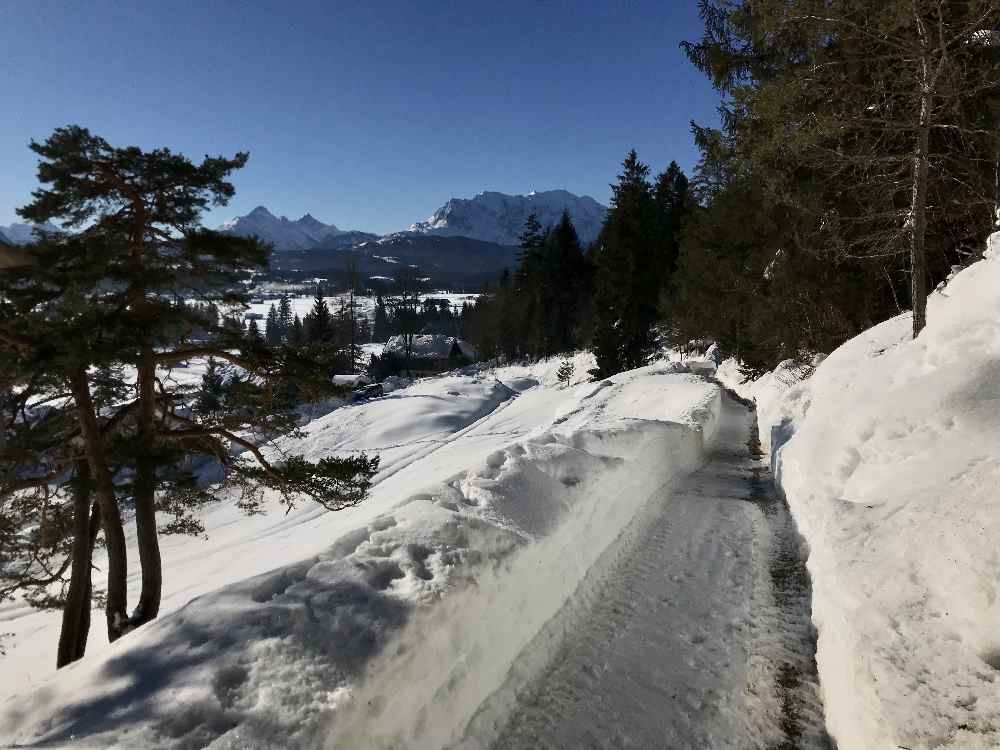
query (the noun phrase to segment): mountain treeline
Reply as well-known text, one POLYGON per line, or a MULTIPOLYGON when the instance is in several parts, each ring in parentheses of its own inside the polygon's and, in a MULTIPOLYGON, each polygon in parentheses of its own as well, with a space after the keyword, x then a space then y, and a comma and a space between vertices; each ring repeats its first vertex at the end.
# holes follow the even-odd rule
POLYGON ((482 357, 514 360, 543 358, 592 345, 597 358, 597 374, 601 377, 644 364, 655 350, 655 324, 677 266, 680 230, 690 206, 688 180, 675 162, 651 182, 648 166, 640 162, 634 150, 623 161, 623 170, 614 186, 610 211, 598 239, 588 248, 583 248, 567 212, 554 227, 544 230, 533 215, 529 217, 520 238, 522 251, 518 268, 512 273, 505 273, 496 287, 468 311, 468 331, 482 357))
POLYGON ((926 293, 957 267, 979 258, 998 206, 998 164, 1000 141, 1000 6, 992 0, 702 0, 703 37, 682 45, 695 66, 708 76, 722 96, 720 128, 693 127, 701 158, 692 184, 697 206, 682 234, 681 268, 666 317, 680 337, 712 337, 754 369, 769 368, 782 359, 829 351, 851 336, 906 309, 913 309, 913 336, 926 324, 926 293))

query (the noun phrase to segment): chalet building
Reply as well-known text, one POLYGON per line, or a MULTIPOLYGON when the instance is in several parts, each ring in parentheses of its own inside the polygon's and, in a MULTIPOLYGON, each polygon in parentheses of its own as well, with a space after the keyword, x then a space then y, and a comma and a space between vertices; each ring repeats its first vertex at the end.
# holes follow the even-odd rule
POLYGON ((422 334, 413 336, 409 356, 407 357, 405 337, 400 335, 390 338, 381 356, 372 358, 371 373, 378 379, 393 374, 409 374, 413 376, 425 376, 453 370, 472 363, 476 357, 475 349, 469 342, 455 337, 439 334, 422 334))

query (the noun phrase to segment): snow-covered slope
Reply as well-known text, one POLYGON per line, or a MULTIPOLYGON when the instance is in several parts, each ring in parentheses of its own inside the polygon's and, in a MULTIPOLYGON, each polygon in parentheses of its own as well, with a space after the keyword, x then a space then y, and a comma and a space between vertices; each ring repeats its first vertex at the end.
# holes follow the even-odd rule
POLYGON ((1000 522, 1000 235, 995 234, 987 258, 958 273, 944 289, 930 296, 927 328, 912 341, 908 313, 876 326, 837 349, 804 381, 772 379, 755 387, 763 431, 771 430, 774 469, 810 551, 808 566, 813 579, 813 613, 819 636, 817 656, 830 732, 843 750, 894 748, 995 748, 1000 746, 1000 588, 1000 557, 997 552, 1000 522))
POLYGON ((16 222, 6 226, 0 225, 0 241, 5 241, 10 244, 15 245, 24 245, 32 243, 35 239, 34 232, 36 228, 45 232, 58 233, 59 229, 56 226, 49 222, 39 225, 16 222))
POLYGON ((362 450, 380 453, 383 463, 371 498, 359 507, 333 515, 305 505, 292 513, 241 518, 228 503, 219 503, 204 516, 210 539, 165 538, 166 594, 161 618, 109 647, 95 624, 88 658, 52 676, 52 655, 58 616, 8 605, 0 611, 4 631, 14 632, 4 663, 3 691, 16 696, 0 705, 0 742, 109 747, 399 746, 437 748, 454 739, 480 704, 506 678, 511 662, 574 590, 584 574, 654 490, 696 468, 715 429, 720 400, 717 387, 662 363, 596 383, 584 382, 593 357, 582 353, 574 358, 576 377, 565 387, 555 377, 560 361, 423 380, 367 404, 337 409, 309 424, 297 445, 311 457, 362 450))
POLYGON ((532 192, 526 195, 511 195, 491 191, 483 192, 470 199, 453 198, 424 221, 411 225, 410 231, 447 236, 463 236, 510 246, 517 245, 519 236, 530 213, 535 213, 543 227, 548 228, 556 223, 564 210, 568 210, 582 243, 588 243, 595 239, 600 231, 608 209, 589 196, 577 196, 565 190, 553 190, 541 192, 532 192))
POLYGON ((262 240, 273 244, 276 250, 301 250, 319 246, 345 233, 332 224, 325 224, 307 213, 299 219, 293 221, 285 217, 275 217, 265 206, 259 206, 247 215, 235 218, 220 226, 218 230, 241 236, 256 236, 262 240))

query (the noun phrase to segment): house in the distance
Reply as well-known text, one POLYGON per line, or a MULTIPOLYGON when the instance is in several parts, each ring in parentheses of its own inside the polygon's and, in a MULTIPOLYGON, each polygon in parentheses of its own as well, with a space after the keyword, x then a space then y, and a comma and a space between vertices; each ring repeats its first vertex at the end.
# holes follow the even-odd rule
POLYGON ((431 375, 452 370, 472 363, 476 356, 475 349, 466 341, 455 337, 439 334, 423 334, 411 336, 409 356, 407 354, 406 337, 401 335, 391 337, 387 343, 381 356, 372 358, 370 371, 377 379, 396 374, 409 374, 415 376, 431 375))

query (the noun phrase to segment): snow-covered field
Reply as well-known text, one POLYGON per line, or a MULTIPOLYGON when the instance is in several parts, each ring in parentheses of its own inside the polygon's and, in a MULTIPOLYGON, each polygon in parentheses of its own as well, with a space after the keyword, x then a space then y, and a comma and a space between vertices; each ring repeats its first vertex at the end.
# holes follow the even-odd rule
MULTIPOLYGON (((453 311, 464 303, 472 304, 478 298, 479 294, 467 293, 459 293, 447 291, 435 291, 419 295, 420 303, 429 298, 447 300, 453 311)), ((310 295, 291 295, 289 299, 293 315, 303 318, 310 312, 314 303, 314 297, 310 295)), ((359 314, 373 318, 376 302, 375 298, 357 295, 355 300, 359 314)), ((265 319, 271 305, 278 306, 278 299, 269 299, 263 302, 252 302, 246 312, 258 315, 265 319)), ((336 313, 342 304, 346 306, 349 302, 349 294, 341 293, 336 295, 323 297, 332 313, 336 313)))
MULTIPOLYGON (((910 339, 910 315, 902 315, 873 328, 834 351, 809 378, 798 384, 788 365, 742 390, 758 400, 762 433, 771 427, 772 464, 799 526, 810 547, 808 566, 813 579, 813 617, 819 632, 818 659, 829 730, 841 749, 1000 747, 1000 552, 1000 318, 1000 235, 995 235, 987 258, 962 271, 929 300, 928 326, 915 341, 910 339)), ((731 376, 731 363, 720 370, 721 377, 731 376)))
MULTIPOLYGON (((13 605, 0 607, 0 630, 10 633, 0 686, 0 740, 124 747, 287 747, 322 741, 338 747, 375 746, 439 747, 458 736, 479 705, 503 683, 516 656, 570 596, 587 571, 654 491, 698 467, 719 416, 719 390, 674 364, 654 365, 597 383, 584 382, 593 358, 580 353, 569 387, 556 380, 559 361, 422 380, 365 404, 342 406, 308 424, 297 448, 312 457, 365 450, 383 457, 371 498, 356 508, 333 514, 305 504, 285 516, 273 503, 269 514, 247 518, 224 499, 203 513, 208 540, 177 537, 163 539, 165 586, 162 616, 110 647, 106 641, 97 612, 85 660, 53 675, 58 616, 13 605)), ((133 568, 130 583, 135 592, 139 573, 133 568)))

